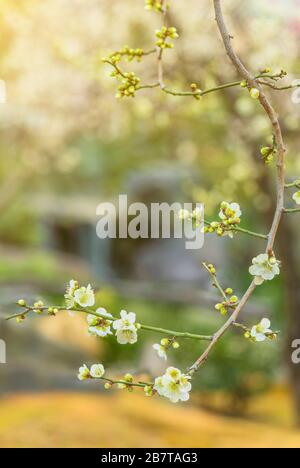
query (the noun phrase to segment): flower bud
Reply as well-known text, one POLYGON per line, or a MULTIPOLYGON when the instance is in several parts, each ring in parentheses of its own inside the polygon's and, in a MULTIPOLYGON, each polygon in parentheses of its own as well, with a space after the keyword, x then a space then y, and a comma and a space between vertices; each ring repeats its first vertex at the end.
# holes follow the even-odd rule
POLYGON ((161 343, 162 347, 163 345, 164 347, 169 345, 169 339, 165 338, 163 338, 160 343, 161 343))
POLYGON ((146 385, 144 388, 144 393, 145 391, 146 396, 153 396, 153 387, 151 386, 146 385))
POLYGON ((24 307, 26 304, 26 303, 24 299, 20 299, 20 301, 19 299, 17 303, 20 307, 24 307))
POLYGON ((260 151, 262 156, 265 157, 269 155, 272 150, 272 148, 270 147, 262 147, 260 151))
POLYGON ((213 222, 209 225, 214 229, 218 228, 219 224, 218 222, 213 222))
POLYGON ((230 298, 230 303, 236 303, 238 301, 238 297, 235 295, 230 298))
POLYGON ((25 316, 23 314, 22 316, 16 317, 16 321, 18 324, 25 320, 25 316))
POLYGON ((131 383, 133 382, 133 377, 130 373, 126 373, 128 374, 125 374, 124 379, 126 382, 131 383))
POLYGON ((251 98, 254 99, 258 99, 260 95, 260 91, 256 88, 251 88, 250 93, 251 98))

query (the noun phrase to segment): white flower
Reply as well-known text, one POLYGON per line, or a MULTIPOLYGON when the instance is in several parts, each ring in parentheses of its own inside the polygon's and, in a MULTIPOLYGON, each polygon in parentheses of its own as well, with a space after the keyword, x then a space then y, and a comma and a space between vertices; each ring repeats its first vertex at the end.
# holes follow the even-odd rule
POLYGON ((293 196, 293 200, 295 201, 297 205, 300 205, 300 191, 296 192, 295 192, 293 196))
POLYGON ((75 302, 81 306, 82 307, 92 307, 95 303, 95 298, 93 289, 92 289, 90 284, 86 287, 82 287, 78 289, 75 290, 74 294, 75 302))
POLYGON ((104 375, 105 371, 104 366, 101 364, 95 364, 91 366, 90 375, 94 378, 100 378, 104 375))
POLYGON ((265 318, 263 319, 262 319, 260 323, 252 327, 250 334, 251 338, 253 338, 255 341, 260 342, 265 341, 266 337, 266 334, 272 334, 272 330, 270 329, 271 323, 269 319, 265 318))
POLYGON ((164 376, 160 376, 155 379, 154 388, 158 393, 159 395, 164 396, 165 390, 165 383, 164 376))
POLYGON ((186 209, 181 209, 180 211, 179 209, 178 215, 179 219, 184 220, 186 220, 191 218, 191 213, 186 209))
POLYGON ((272 280, 275 276, 280 274, 280 263, 274 258, 276 257, 271 257, 267 254, 260 254, 252 260, 253 265, 249 269, 250 274, 255 277, 254 281, 256 285, 260 285, 266 280, 272 280))
MULTIPOLYGON (((224 200, 221 204, 219 215, 222 221, 222 225, 225 225, 219 227, 220 233, 219 235, 224 236, 228 236, 233 239, 233 232, 230 228, 230 226, 240 224, 240 219, 242 212, 238 203, 229 203, 224 200)), ((217 231, 218 234, 218 228, 217 231)))
MULTIPOLYGON (((101 317, 92 314, 88 314, 87 317, 87 322, 89 326, 88 328, 88 332, 92 335, 102 337, 104 337, 108 335, 112 335, 111 326, 111 321, 101 317)), ((102 309, 97 309, 97 312, 102 314, 103 316, 112 317, 110 313, 109 315, 105 310, 105 309, 100 308, 102 309)))
POLYGON ((82 381, 88 379, 90 376, 90 372, 88 367, 85 364, 79 368, 78 379, 82 381))
POLYGON ((91 326, 88 328, 88 332, 92 335, 102 337, 104 337, 108 335, 112 335, 112 332, 110 327, 111 323, 111 322, 103 320, 103 322, 96 326, 91 326))
POLYGON ((203 210, 203 208, 198 206, 198 207, 195 208, 192 213, 192 218, 194 222, 196 227, 198 227, 203 219, 204 215, 203 210))
POLYGON ((180 370, 174 367, 168 367, 166 371, 165 376, 166 376, 175 381, 177 381, 181 378, 182 374, 180 370))
POLYGON ((171 402, 175 403, 179 401, 187 401, 189 398, 189 393, 192 387, 189 381, 191 377, 187 375, 181 373, 179 369, 173 367, 169 367, 166 371, 164 375, 155 379, 154 389, 162 396, 169 398, 171 402))
POLYGON ((73 308, 75 303, 74 294, 76 290, 79 286, 78 287, 78 282, 75 280, 70 280, 69 284, 67 287, 66 292, 64 296, 65 298, 66 308, 69 309, 73 308))
POLYGON ((164 359, 167 360, 167 356, 166 347, 160 344, 155 344, 152 346, 154 350, 156 350, 159 357, 164 359))
POLYGON ((111 319, 113 318, 112 314, 108 313, 105 308, 99 308, 95 311, 99 314, 101 314, 102 317, 106 318, 111 319))
POLYGON ((119 344, 126 344, 128 343, 133 344, 137 342, 137 328, 135 323, 136 319, 136 314, 132 312, 127 313, 125 310, 122 310, 120 314, 121 318, 113 322, 113 327, 116 331, 117 340, 119 344))
POLYGON ((233 219, 233 220, 241 217, 242 213, 240 206, 238 203, 229 203, 224 201, 221 205, 221 209, 219 213, 219 216, 222 220, 233 219))
POLYGON ((67 293, 71 295, 72 296, 73 296, 76 289, 78 289, 78 282, 75 280, 70 280, 69 285, 67 289, 67 293))

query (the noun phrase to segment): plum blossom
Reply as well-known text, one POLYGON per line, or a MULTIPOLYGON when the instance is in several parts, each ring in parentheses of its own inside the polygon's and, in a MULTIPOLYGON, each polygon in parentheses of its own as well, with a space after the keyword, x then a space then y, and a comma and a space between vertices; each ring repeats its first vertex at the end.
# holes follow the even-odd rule
POLYGON ((242 212, 239 204, 234 202, 230 203, 223 201, 220 206, 220 210, 219 215, 221 222, 213 221, 215 222, 210 223, 209 227, 206 227, 205 232, 216 232, 220 236, 228 236, 233 239, 233 231, 231 227, 233 228, 240 223, 240 219, 242 212))
POLYGON ((178 215, 179 219, 184 220, 192 219, 191 218, 191 214, 189 210, 185 209, 181 209, 180 211, 179 209, 178 215))
POLYGON ((266 340, 268 334, 272 334, 273 333, 271 329, 270 330, 271 323, 269 319, 265 318, 263 318, 260 323, 252 327, 250 334, 250 336, 254 341, 261 342, 266 340))
POLYGON ((156 378, 155 381, 154 388, 158 393, 158 394, 167 398, 172 402, 176 403, 179 401, 187 401, 189 398, 189 393, 192 387, 190 382, 191 376, 184 374, 178 369, 173 367, 169 367, 166 371, 164 375, 156 378))
POLYGON ((95 299, 94 292, 90 284, 86 287, 81 287, 75 290, 74 295, 74 301, 82 307, 90 307, 94 306, 95 302, 95 299))
POLYGON ((79 286, 77 281, 75 280, 70 280, 69 284, 67 287, 66 292, 64 296, 65 298, 66 308, 69 309, 73 308, 75 304, 75 300, 74 295, 75 291, 79 286))
POLYGON ((269 255, 264 253, 259 255, 252 260, 252 265, 249 269, 250 274, 255 277, 254 281, 256 285, 261 285, 264 281, 268 280, 272 280, 275 276, 280 274, 280 262, 273 256, 270 257, 269 255))
POLYGON ((104 366, 101 364, 94 364, 93 366, 92 364, 90 371, 90 375, 94 378, 100 378, 104 375, 105 371, 104 366))
POLYGON ((167 360, 167 348, 164 346, 160 344, 153 344, 153 346, 152 346, 155 351, 157 351, 158 356, 163 359, 166 360, 167 360))
POLYGON ((81 381, 85 380, 89 378, 90 378, 90 371, 88 367, 87 367, 85 363, 84 365, 79 368, 78 379, 81 381))
POLYGON ((300 205, 300 191, 296 192, 295 192, 293 196, 293 199, 297 205, 300 205))
POLYGON ((229 203, 224 201, 221 205, 221 209, 219 213, 219 217, 223 220, 227 220, 231 219, 236 220, 236 219, 241 217, 242 213, 240 206, 238 203, 229 203))
POLYGON ((113 322, 113 327, 116 331, 117 340, 119 344, 133 344, 137 342, 137 333, 136 314, 134 313, 123 310, 119 313, 121 318, 113 322))
POLYGON ((112 321, 105 318, 103 317, 107 317, 112 318, 112 315, 106 312, 106 310, 102 308, 100 308, 95 311, 103 316, 101 317, 91 314, 87 314, 88 331, 91 335, 95 336, 104 337, 108 335, 112 335, 111 326, 112 321))

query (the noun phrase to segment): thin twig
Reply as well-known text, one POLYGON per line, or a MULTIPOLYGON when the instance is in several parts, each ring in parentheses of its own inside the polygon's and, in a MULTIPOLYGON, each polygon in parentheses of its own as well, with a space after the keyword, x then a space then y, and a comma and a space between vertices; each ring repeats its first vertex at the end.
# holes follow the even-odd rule
MULTIPOLYGON (((172 336, 172 338, 182 338, 199 340, 208 341, 212 341, 212 336, 202 335, 185 332, 176 331, 163 328, 140 324, 140 329, 143 330, 157 333, 169 336, 172 336)), ((87 308, 83 309, 67 309, 61 306, 57 307, 53 306, 52 309, 56 309, 60 311, 76 312, 88 314, 96 316, 96 317, 114 321, 119 319, 121 317, 108 316, 99 312, 87 308)), ((24 306, 24 310, 17 314, 15 314, 6 318, 8 321, 13 319, 22 318, 38 308, 34 307, 24 306)), ((48 307, 39 307, 38 309, 44 312, 48 310, 48 307)))
POLYGON ((293 209, 284 209, 284 210, 283 212, 287 214, 290 213, 296 213, 300 212, 300 208, 295 208, 293 209))

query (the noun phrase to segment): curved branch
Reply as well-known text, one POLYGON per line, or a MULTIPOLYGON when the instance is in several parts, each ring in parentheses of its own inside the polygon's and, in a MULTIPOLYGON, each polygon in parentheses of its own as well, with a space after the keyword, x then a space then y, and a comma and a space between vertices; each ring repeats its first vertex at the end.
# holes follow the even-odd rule
MULTIPOLYGON (((237 71, 247 82, 249 87, 254 87, 258 89, 260 93, 259 100, 267 115, 273 127, 278 152, 277 169, 277 202, 272 224, 268 237, 266 252, 271 254, 274 244, 279 225, 284 211, 284 200, 285 178, 284 162, 286 150, 284 144, 280 124, 276 113, 258 80, 251 75, 234 50, 231 43, 232 38, 228 31, 227 27, 224 20, 221 4, 221 0, 214 0, 214 5, 216 20, 225 48, 227 54, 237 71)), ((225 324, 217 331, 209 345, 203 353, 189 369, 189 373, 192 374, 200 368, 206 361, 211 351, 215 345, 224 334, 236 321, 241 311, 249 299, 256 288, 254 281, 253 281, 236 308, 225 324)))

